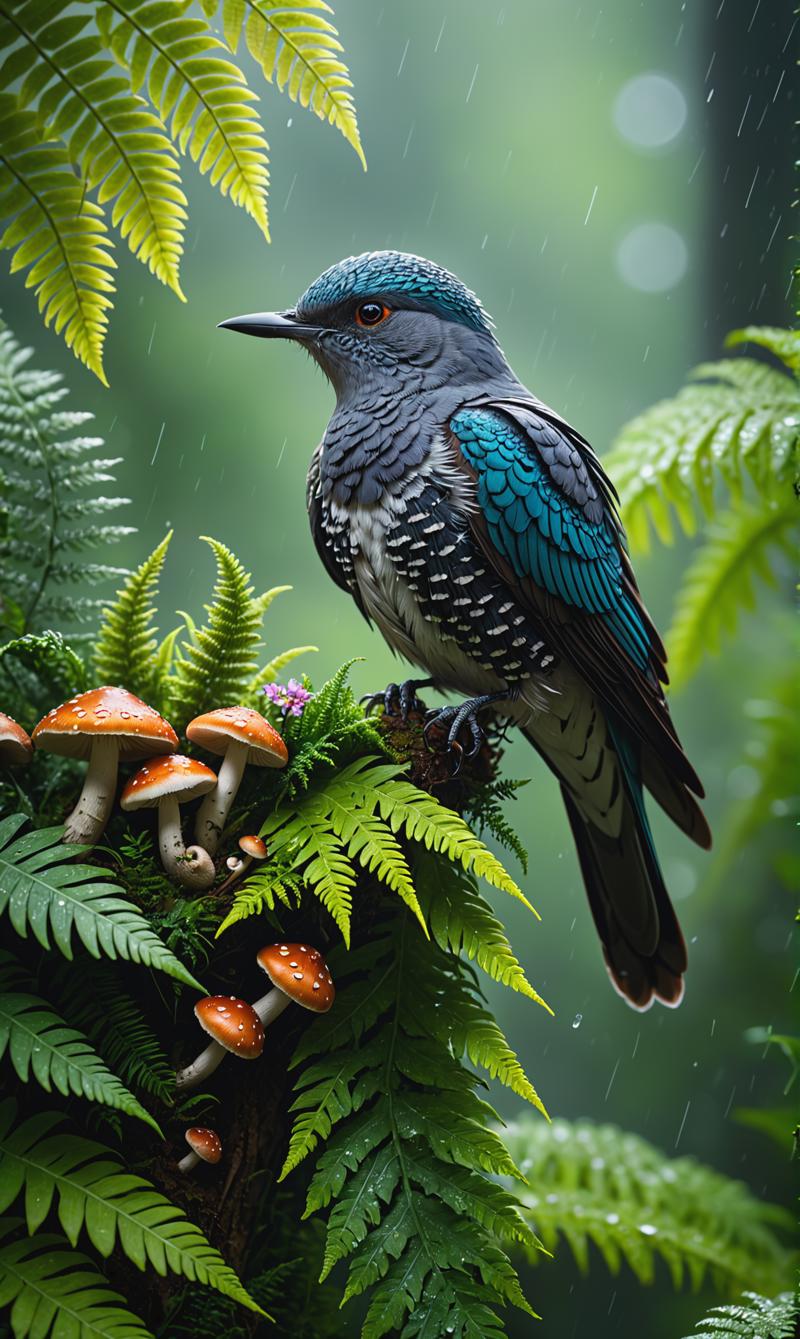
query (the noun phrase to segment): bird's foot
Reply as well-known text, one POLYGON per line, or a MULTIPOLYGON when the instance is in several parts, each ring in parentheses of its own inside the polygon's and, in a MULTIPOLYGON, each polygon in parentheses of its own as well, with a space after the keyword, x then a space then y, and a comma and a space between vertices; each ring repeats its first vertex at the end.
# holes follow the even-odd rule
POLYGON ((360 699, 367 715, 379 708, 388 716, 399 716, 406 722, 410 713, 425 714, 426 706, 417 695, 417 689, 432 686, 433 679, 414 680, 408 679, 399 684, 391 682, 383 691, 366 695, 360 699))
POLYGON ((470 699, 458 706, 447 706, 427 712, 423 733, 426 742, 431 750, 452 753, 455 759, 454 775, 458 774, 464 758, 474 757, 479 751, 486 739, 486 733, 478 719, 479 712, 488 706, 506 698, 508 693, 502 693, 480 695, 470 699), (434 728, 437 732, 447 732, 443 744, 433 744, 428 736, 434 728), (460 732, 466 727, 469 733, 469 747, 465 750, 459 739, 460 732))

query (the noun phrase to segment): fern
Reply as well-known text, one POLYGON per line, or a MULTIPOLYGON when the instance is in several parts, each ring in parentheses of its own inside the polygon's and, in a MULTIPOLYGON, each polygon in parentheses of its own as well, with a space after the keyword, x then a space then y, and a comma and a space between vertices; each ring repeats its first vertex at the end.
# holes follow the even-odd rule
POLYGON ((168 1106, 173 1103, 175 1073, 155 1035, 142 1016, 139 1006, 121 987, 117 971, 111 963, 101 962, 92 965, 91 972, 76 973, 69 968, 54 974, 61 1009, 70 1024, 84 1031, 105 1060, 126 1083, 155 1097, 168 1106))
POLYGON ((753 1292, 744 1292, 743 1301, 733 1305, 715 1307, 700 1323, 701 1327, 686 1339, 794 1339, 800 1314, 797 1297, 787 1292, 771 1299, 759 1295, 753 1292))
POLYGON ((755 577, 771 585, 777 584, 772 565, 772 556, 782 550, 791 561, 796 561, 800 551, 796 531, 799 511, 796 499, 791 498, 781 504, 763 504, 759 507, 740 501, 736 508, 722 513, 710 525, 703 544, 690 565, 678 597, 667 642, 670 648, 670 675, 673 688, 678 688, 687 681, 705 655, 719 652, 724 635, 734 632, 740 608, 754 609, 756 602, 755 577))
POLYGON ((554 1249, 560 1236, 566 1240, 581 1270, 588 1269, 590 1243, 596 1247, 611 1273, 617 1273, 624 1260, 642 1284, 653 1282, 655 1259, 663 1259, 677 1288, 687 1279, 696 1289, 709 1273, 717 1286, 735 1290, 746 1282, 769 1289, 783 1285, 791 1274, 791 1258, 775 1234, 775 1227, 791 1230, 792 1218, 785 1210, 756 1200, 745 1187, 687 1158, 669 1159, 644 1140, 610 1126, 555 1121, 549 1127, 525 1118, 509 1129, 506 1144, 531 1186, 520 1192, 526 1216, 548 1249, 554 1249))
POLYGON ((256 666, 256 654, 261 645, 260 632, 262 617, 249 575, 235 556, 221 542, 206 538, 214 554, 217 566, 217 577, 212 602, 206 606, 207 623, 201 628, 190 628, 190 638, 183 643, 183 654, 176 664, 174 678, 169 688, 176 728, 183 730, 191 718, 213 706, 231 705, 241 702, 256 666))
POLYGON ((99 519, 128 500, 86 495, 86 491, 111 482, 118 460, 97 457, 103 440, 80 432, 93 415, 58 408, 66 393, 59 375, 26 368, 32 351, 21 349, 9 330, 0 325, 0 467, 3 477, 3 506, 7 517, 7 533, 0 543, 0 557, 4 566, 4 594, 12 597, 22 610, 17 633, 37 632, 49 619, 72 624, 93 617, 100 601, 75 595, 73 588, 124 574, 121 569, 84 561, 83 555, 90 549, 112 543, 133 532, 129 527, 99 524, 99 519))
POLYGON ((512 781, 500 778, 481 786, 468 797, 463 813, 480 836, 486 831, 515 855, 524 873, 528 874, 528 853, 516 832, 504 814, 502 806, 503 802, 515 798, 518 790, 528 784, 527 780, 512 781))
POLYGON ((291 756, 288 765, 280 774, 280 791, 292 796, 307 788, 313 778, 357 752, 381 752, 383 748, 381 737, 356 700, 348 683, 349 672, 356 660, 350 660, 341 666, 306 705, 300 717, 287 716, 280 726, 291 756))
POLYGON ((272 80, 294 100, 311 109, 322 119, 337 127, 355 150, 362 164, 366 168, 351 91, 352 85, 347 69, 339 54, 342 50, 334 26, 318 12, 331 12, 323 0, 291 0, 281 3, 275 0, 230 0, 204 0, 204 9, 210 16, 221 8, 225 40, 234 54, 243 33, 250 53, 260 65, 266 78, 272 80))
POLYGON ((95 672, 100 682, 121 685, 148 702, 155 701, 158 695, 159 685, 155 680, 157 639, 152 623, 156 615, 154 596, 172 535, 171 530, 152 553, 129 577, 113 603, 106 605, 96 640, 93 659, 95 672))
POLYGON ((335 1011, 315 1021, 301 1041, 292 1065, 308 1062, 296 1084, 295 1120, 282 1178, 324 1143, 307 1191, 306 1215, 328 1210, 322 1280, 341 1260, 349 1263, 343 1299, 372 1294, 361 1335, 445 1333, 496 1335, 503 1333, 493 1307, 509 1302, 532 1314, 503 1247, 522 1243, 535 1251, 536 1239, 520 1220, 517 1197, 488 1178, 492 1175, 520 1176, 502 1141, 486 1125, 493 1109, 477 1096, 478 1078, 459 1063, 465 1033, 488 1018, 469 970, 460 958, 428 940, 402 911, 371 928, 369 946, 354 950, 344 967, 349 976, 335 1011))
POLYGON ((261 1311, 219 1253, 183 1213, 143 1178, 130 1175, 109 1148, 83 1137, 66 1134, 59 1128, 63 1117, 53 1112, 40 1113, 12 1130, 14 1103, 7 1100, 0 1107, 0 1204, 4 1213, 24 1190, 27 1233, 35 1235, 53 1206, 70 1244, 75 1248, 83 1229, 97 1252, 106 1259, 118 1248, 143 1272, 149 1265, 162 1277, 170 1271, 207 1285, 254 1311, 261 1311))
POLYGON ((7 1052, 21 1082, 27 1083, 31 1074, 48 1093, 54 1088, 65 1096, 74 1094, 116 1109, 144 1121, 161 1134, 158 1124, 96 1054, 82 1033, 68 1026, 45 1001, 35 995, 9 990, 5 981, 0 981, 0 1058, 7 1052))
MULTIPOLYGON (((182 299, 179 271, 187 213, 179 167, 179 154, 188 155, 218 190, 251 215, 267 239, 268 145, 254 105, 258 98, 205 18, 188 13, 188 0, 162 6, 149 0, 87 0, 80 10, 61 13, 46 0, 3 6, 0 18, 0 220, 6 222, 0 245, 12 251, 12 271, 28 269, 27 285, 36 289, 45 321, 64 333, 68 345, 104 382, 103 349, 114 289, 112 247, 106 216, 134 255, 182 299)), ((340 129, 364 163, 349 81, 334 27, 316 11, 328 8, 318 0, 277 4, 270 0, 225 0, 222 19, 226 38, 234 51, 242 30, 267 79, 340 129)), ((206 14, 213 15, 218 5, 205 3, 206 14)))
POLYGON ((124 1300, 113 1290, 88 1257, 71 1249, 64 1237, 54 1233, 41 1234, 33 1238, 6 1239, 18 1228, 17 1220, 6 1218, 0 1221, 0 1306, 13 1308, 10 1316, 15 1339, 48 1339, 70 1334, 82 1339, 153 1339, 142 1322, 121 1304, 124 1300))
MULTIPOLYGON (((761 496, 770 499, 789 493, 800 437, 800 387, 797 378, 760 362, 742 357, 696 367, 690 384, 671 400, 661 401, 624 427, 605 463, 620 492, 623 513, 633 548, 647 551, 650 524, 664 544, 674 539, 674 519, 690 535, 696 528, 698 507, 709 518, 715 514, 715 487, 721 483, 737 502, 749 480, 761 496)), ((797 374, 800 336, 797 332, 752 328, 731 333, 727 343, 759 342, 797 374)))
POLYGON ((50 939, 65 958, 72 959, 74 933, 93 957, 123 958, 161 971, 180 982, 202 991, 202 987, 152 931, 138 910, 120 896, 122 889, 107 880, 106 870, 72 862, 88 848, 60 845, 61 828, 48 828, 17 835, 25 820, 23 815, 14 815, 0 822, 0 914, 7 913, 15 933, 25 938, 30 929, 43 948, 50 948, 50 939))

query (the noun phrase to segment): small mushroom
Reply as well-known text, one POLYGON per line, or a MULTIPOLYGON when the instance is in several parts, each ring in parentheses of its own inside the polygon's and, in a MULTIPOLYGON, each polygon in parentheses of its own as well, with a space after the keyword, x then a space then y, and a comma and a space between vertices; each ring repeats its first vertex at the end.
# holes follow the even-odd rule
POLYGON ((151 759, 126 783, 119 801, 126 812, 151 807, 158 807, 159 843, 163 866, 168 875, 186 887, 200 890, 209 887, 215 878, 214 863, 202 847, 185 847, 181 829, 180 805, 211 791, 216 783, 216 774, 202 762, 171 752, 168 756, 151 759))
POLYGON ((184 1135, 191 1151, 178 1162, 178 1171, 187 1172, 191 1170, 201 1161, 211 1164, 218 1164, 222 1157, 222 1143, 218 1134, 212 1129, 201 1127, 190 1127, 184 1135))
POLYGON ((324 959, 317 949, 298 943, 292 944, 278 943, 262 948, 257 955, 258 966, 269 976, 274 988, 254 1003, 252 1007, 265 1027, 272 1022, 292 1003, 317 1013, 326 1013, 334 1002, 335 990, 330 972, 324 959))
POLYGON ((116 790, 118 761, 150 757, 155 754, 168 753, 177 747, 178 739, 171 726, 153 709, 122 687, 105 686, 78 695, 48 713, 33 730, 32 741, 35 746, 56 754, 90 760, 81 795, 75 808, 66 821, 63 840, 69 843, 94 843, 100 838, 108 819, 116 790))
POLYGON ((0 763, 10 768, 23 766, 29 763, 33 755, 33 747, 30 738, 25 730, 21 727, 9 716, 0 711, 0 763))
POLYGON ((192 1063, 176 1075, 176 1088, 182 1090, 195 1087, 212 1075, 228 1052, 246 1060, 256 1060, 262 1053, 264 1042, 264 1029, 258 1016, 248 1003, 234 996, 217 995, 204 998, 195 1005, 194 1012, 201 1026, 212 1038, 211 1042, 192 1063))
POLYGON ((233 855, 227 858, 226 863, 227 867, 230 872, 224 883, 216 890, 218 895, 223 893, 244 874, 254 860, 260 861, 266 859, 268 854, 268 847, 258 835, 245 835, 239 841, 239 846, 243 854, 243 858, 233 855))
POLYGON ((223 756, 215 789, 207 795, 197 815, 195 834, 197 842, 212 854, 216 851, 221 834, 247 764, 264 767, 283 768, 288 760, 288 752, 282 737, 256 710, 235 706, 220 708, 197 717, 187 725, 186 736, 191 742, 214 754, 223 756))

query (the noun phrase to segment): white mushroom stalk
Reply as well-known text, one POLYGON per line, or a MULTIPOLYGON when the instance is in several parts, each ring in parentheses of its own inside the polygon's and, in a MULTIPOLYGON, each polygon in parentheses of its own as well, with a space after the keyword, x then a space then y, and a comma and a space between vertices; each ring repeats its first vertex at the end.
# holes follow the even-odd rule
POLYGON ((204 890, 211 886, 215 877, 214 863, 207 851, 195 845, 186 848, 181 828, 179 796, 169 795, 161 799, 158 806, 159 820, 159 847, 165 872, 182 886, 195 890, 204 890))
POLYGON ((216 708, 194 719, 186 727, 186 736, 194 744, 223 758, 214 789, 205 798, 198 812, 195 830, 196 841, 213 855, 216 851, 232 805, 240 786, 245 765, 279 768, 286 766, 288 753, 285 743, 279 734, 262 715, 253 709, 241 706, 216 708))
POLYGON ((215 788, 206 796, 197 814, 195 830, 196 840, 211 853, 215 853, 230 810, 241 783, 248 757, 249 745, 231 739, 220 767, 215 788))
POLYGON ((66 821, 63 840, 68 843, 93 844, 101 837, 110 816, 116 791, 119 753, 119 740, 112 736, 96 736, 92 743, 88 769, 78 802, 66 821))

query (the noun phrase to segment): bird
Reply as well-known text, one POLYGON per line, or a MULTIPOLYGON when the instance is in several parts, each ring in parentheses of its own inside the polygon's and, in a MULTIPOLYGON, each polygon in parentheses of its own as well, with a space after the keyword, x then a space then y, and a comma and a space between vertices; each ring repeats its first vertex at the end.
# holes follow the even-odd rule
POLYGON ((710 830, 700 805, 704 790, 678 739, 663 690, 668 681, 665 648, 639 594, 614 487, 586 438, 520 382, 500 347, 493 322, 474 293, 455 274, 419 256, 384 249, 344 259, 320 274, 291 309, 230 318, 219 327, 258 337, 298 342, 324 371, 335 393, 335 408, 308 470, 307 503, 313 540, 328 574, 380 631, 394 652, 425 673, 386 690, 386 709, 406 713, 420 705, 419 689, 431 687, 466 698, 461 704, 441 707, 425 724, 440 727, 455 755, 480 747, 486 711, 521 729, 559 784, 611 984, 633 1008, 645 1011, 655 1000, 674 1008, 683 997, 687 950, 659 863, 643 795, 647 791, 683 832, 702 847, 710 846, 710 830))

